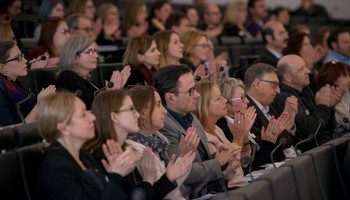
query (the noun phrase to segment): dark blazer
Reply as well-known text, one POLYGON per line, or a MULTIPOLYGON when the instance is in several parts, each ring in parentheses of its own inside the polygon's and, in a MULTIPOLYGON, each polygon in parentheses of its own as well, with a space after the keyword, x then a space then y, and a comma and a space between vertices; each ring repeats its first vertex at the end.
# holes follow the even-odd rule
POLYGON ((58 142, 54 142, 46 154, 39 170, 38 183, 38 193, 41 199, 45 200, 54 199, 60 200, 64 199, 69 200, 69 199, 76 200, 78 199, 83 200, 93 200, 106 199, 113 200, 111 199, 119 200, 128 199, 127 195, 120 188, 122 178, 120 175, 112 173, 107 175, 90 154, 86 150, 81 150, 79 155, 81 160, 88 169, 91 169, 96 176, 97 181, 85 171, 80 166, 66 149, 58 142), (98 181, 103 184, 98 184, 98 181))
MULTIPOLYGON (((170 192, 177 187, 176 181, 175 183, 170 182, 165 173, 158 181, 154 182, 153 188, 148 182, 144 182, 142 177, 140 173, 136 168, 134 171, 124 177, 123 178, 122 182, 122 186, 121 186, 123 190, 129 197, 133 195, 131 194, 137 193, 137 191, 143 191, 144 197, 148 200, 160 200, 164 198, 170 192)), ((101 159, 105 159, 105 156, 102 150, 103 149, 99 149, 93 152, 94 159, 95 158, 102 166, 101 159)))
POLYGON ((92 103, 94 99, 94 92, 98 89, 96 85, 96 84, 86 80, 79 76, 76 72, 69 70, 65 70, 60 73, 57 79, 56 84, 56 88, 59 90, 66 90, 75 93, 79 90, 83 93, 79 96, 86 105, 87 110, 91 110, 92 103))
POLYGON ((263 49, 265 50, 259 53, 261 54, 258 54, 262 57, 257 61, 260 62, 264 63, 274 66, 272 67, 277 67, 277 63, 279 59, 277 58, 270 52, 266 49, 263 49))
MULTIPOLYGON (((187 178, 184 182, 184 184, 191 192, 195 189, 207 179, 208 175, 212 174, 213 179, 222 179, 221 164, 214 158, 216 154, 210 154, 209 151, 207 138, 204 130, 196 116, 192 114, 193 118, 192 126, 196 128, 199 137, 202 144, 198 145, 196 152, 196 156, 194 161, 192 165, 191 171, 187 178), (207 154, 208 160, 202 160, 200 156, 199 151, 203 152, 207 154)), ((174 153, 177 157, 180 152, 179 147, 179 143, 181 136, 186 134, 186 131, 176 119, 168 112, 165 116, 164 127, 159 131, 167 137, 170 142, 169 146, 167 151, 170 156, 174 153)), ((205 185, 200 191, 200 196, 205 195, 208 191, 205 185)), ((198 195, 197 193, 193 195, 198 195)))
POLYGON ((16 109, 14 106, 14 102, 12 102, 10 98, 0 89, 0 127, 1 125, 6 126, 22 122, 17 114, 16 109))
MULTIPOLYGON (((257 169, 259 166, 271 162, 270 157, 270 153, 273 149, 278 143, 274 144, 270 142, 262 140, 261 139, 261 130, 263 125, 266 129, 268 125, 269 121, 258 107, 251 98, 247 95, 248 101, 249 99, 248 107, 253 106, 257 109, 256 110, 257 116, 253 125, 250 132, 256 135, 255 141, 260 145, 260 149, 256 154, 255 160, 253 164, 253 168, 257 169)), ((284 148, 287 148, 291 146, 294 142, 294 140, 292 136, 287 130, 283 131, 279 138, 285 138, 287 142, 284 146, 284 148)), ((282 161, 284 158, 282 151, 278 151, 275 155, 275 159, 278 161, 282 161)), ((277 120, 278 116, 277 112, 270 104, 270 108, 269 113, 274 116, 277 120)))

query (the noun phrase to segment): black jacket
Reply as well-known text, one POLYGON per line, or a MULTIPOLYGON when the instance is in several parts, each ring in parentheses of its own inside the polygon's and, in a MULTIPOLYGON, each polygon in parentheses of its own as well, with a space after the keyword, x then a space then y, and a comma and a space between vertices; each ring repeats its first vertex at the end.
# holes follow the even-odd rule
POLYGON ((83 162, 87 169, 91 169, 92 173, 96 175, 97 181, 85 171, 80 166, 66 149, 59 143, 55 141, 46 154, 39 171, 38 184, 38 193, 41 199, 50 200, 48 199, 67 200, 93 200, 106 199, 113 200, 111 199, 120 200, 127 199, 126 194, 121 189, 121 182, 122 178, 120 175, 111 173, 107 175, 88 152, 84 150, 80 150, 80 160, 83 162), (98 182, 102 183, 102 185, 98 183, 98 182))

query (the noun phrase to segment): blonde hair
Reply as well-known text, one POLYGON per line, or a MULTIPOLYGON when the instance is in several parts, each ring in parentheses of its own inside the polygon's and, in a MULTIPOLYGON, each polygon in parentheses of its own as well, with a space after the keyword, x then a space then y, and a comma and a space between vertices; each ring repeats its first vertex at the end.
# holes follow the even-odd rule
POLYGON ((13 33, 11 25, 8 23, 0 23, 0 42, 7 41, 14 41, 15 37, 14 39, 14 33, 13 33))
POLYGON ((109 11, 113 8, 116 8, 118 10, 117 6, 113 5, 115 4, 110 3, 107 3, 100 5, 97 12, 97 17, 101 18, 104 23, 106 16, 111 12, 109 11))
POLYGON ((247 9, 247 4, 243 2, 239 1, 234 1, 236 2, 233 2, 226 8, 225 13, 223 20, 223 24, 236 24, 237 18, 237 13, 239 8, 243 8, 247 9))
POLYGON ((213 96, 213 89, 214 87, 218 87, 216 83, 211 81, 212 82, 203 82, 199 83, 196 87, 197 92, 200 94, 194 114, 196 115, 203 127, 206 127, 208 123, 208 110, 212 96, 213 96))
POLYGON ((170 40, 172 34, 176 34, 174 31, 170 30, 164 30, 166 31, 162 31, 156 32, 153 36, 153 38, 157 45, 157 49, 159 50, 160 54, 160 61, 158 65, 156 66, 154 66, 158 69, 168 65, 166 58, 167 58, 169 54, 168 51, 170 40))
POLYGON ((207 41, 208 39, 208 37, 205 32, 197 31, 187 31, 181 36, 180 40, 184 45, 184 59, 188 61, 192 60, 190 59, 193 54, 192 51, 195 46, 202 37, 205 37, 207 41))
POLYGON ((143 64, 143 63, 139 61, 138 56, 138 54, 144 55, 146 52, 151 46, 153 41, 152 37, 148 36, 139 36, 133 38, 129 41, 125 52, 123 56, 123 65, 129 65, 133 67, 138 67, 143 64))
POLYGON ((42 136, 46 142, 43 146, 43 150, 47 149, 51 143, 55 142, 61 135, 61 133, 56 126, 60 123, 66 125, 70 123, 72 116, 75 110, 75 99, 77 98, 73 93, 65 92, 58 92, 45 96, 39 103, 38 108, 36 114, 36 118, 38 123, 39 131, 42 136))
POLYGON ((225 78, 221 79, 218 79, 216 82, 219 89, 221 93, 221 95, 229 101, 231 99, 236 88, 237 87, 239 86, 245 89, 245 87, 242 81, 238 79, 232 78, 225 78))

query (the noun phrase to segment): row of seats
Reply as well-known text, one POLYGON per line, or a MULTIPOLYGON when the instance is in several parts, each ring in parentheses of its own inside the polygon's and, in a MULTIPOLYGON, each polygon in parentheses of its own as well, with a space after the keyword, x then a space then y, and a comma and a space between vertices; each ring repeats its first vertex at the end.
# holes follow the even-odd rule
POLYGON ((253 200, 312 200, 349 199, 350 188, 346 188, 344 185, 344 177, 343 164, 345 160, 345 155, 350 153, 349 136, 344 136, 306 152, 298 157, 287 162, 279 168, 270 171, 248 185, 239 189, 229 192, 217 195, 213 199, 253 200))
MULTIPOLYGON (((50 85, 55 85, 58 75, 60 69, 61 68, 58 67, 54 68, 46 68, 40 69, 28 70, 28 75, 23 77, 19 77, 19 79, 24 86, 24 87, 29 89, 37 95, 41 90, 43 88, 45 88, 50 85)), ((121 70, 123 67, 121 63, 108 63, 103 64, 98 64, 97 68, 92 71, 90 80, 96 84, 100 88, 105 85, 105 80, 109 80, 114 70, 121 70)))

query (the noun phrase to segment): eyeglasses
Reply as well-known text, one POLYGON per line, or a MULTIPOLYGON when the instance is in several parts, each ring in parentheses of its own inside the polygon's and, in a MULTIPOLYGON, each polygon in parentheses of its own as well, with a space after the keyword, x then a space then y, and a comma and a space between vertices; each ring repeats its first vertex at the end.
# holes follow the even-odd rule
POLYGON ((120 109, 122 110, 115 111, 115 113, 126 112, 131 112, 135 113, 136 111, 135 107, 133 106, 130 107, 125 109, 120 109))
POLYGON ((86 32, 93 32, 93 29, 89 27, 85 27, 87 28, 74 28, 77 30, 82 30, 86 32))
POLYGON ((196 89, 197 88, 193 87, 188 90, 186 91, 176 91, 171 93, 188 93, 190 97, 191 96, 194 94, 194 93, 196 89))
POLYGON ((19 62, 21 62, 23 59, 24 58, 24 54, 22 52, 21 55, 18 56, 12 59, 11 59, 1 62, 3 64, 16 60, 19 62))
POLYGON ((98 54, 97 50, 93 49, 90 49, 81 53, 87 54, 94 55, 94 53, 98 54))
POLYGON ((237 98, 233 98, 229 100, 232 101, 241 100, 243 103, 246 97, 246 94, 243 94, 243 96, 237 98))
POLYGON ((69 30, 65 29, 60 29, 62 30, 57 30, 55 31, 61 33, 65 34, 69 33, 69 30))
POLYGON ((276 89, 279 84, 279 83, 274 81, 262 80, 260 78, 260 81, 271 83, 273 87, 273 89, 276 89))
POLYGON ((194 46, 199 46, 203 48, 210 48, 210 45, 206 44, 197 44, 194 46))

